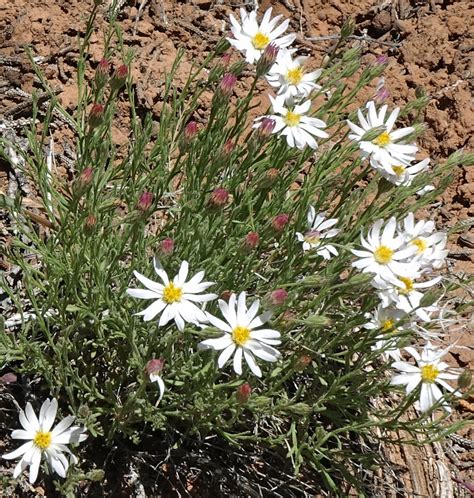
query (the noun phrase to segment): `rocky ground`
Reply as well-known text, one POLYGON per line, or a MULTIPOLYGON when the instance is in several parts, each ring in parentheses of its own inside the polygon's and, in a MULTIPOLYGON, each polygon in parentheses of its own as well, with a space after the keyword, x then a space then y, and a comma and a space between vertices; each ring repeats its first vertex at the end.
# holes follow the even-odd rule
MULTIPOLYGON (((178 74, 178 82, 184 80, 192 62, 201 59, 228 30, 228 15, 243 5, 251 7, 259 4, 261 11, 273 4, 275 12, 292 19, 292 30, 298 33, 297 44, 319 64, 335 40, 324 38, 335 34, 348 16, 356 22, 356 30, 350 44, 361 46, 367 63, 383 53, 390 59, 384 82, 390 93, 389 104, 402 105, 423 90, 432 98, 423 116, 428 128, 420 141, 423 157, 429 155, 434 163, 459 149, 472 150, 474 115, 472 111, 473 61, 474 44, 472 34, 474 4, 466 0, 301 0, 261 1, 221 0, 120 0, 118 17, 124 36, 125 45, 134 51, 133 73, 137 101, 142 111, 149 111, 159 118, 164 72, 169 69, 179 47, 185 50, 184 62, 178 74)), ((63 105, 73 111, 77 97, 76 82, 77 38, 83 31, 93 0, 53 0, 46 2, 31 0, 0 1, 0 119, 19 133, 23 124, 31 117, 31 93, 39 87, 24 48, 29 47, 63 105)), ((470 496, 465 487, 455 481, 473 482, 474 450, 472 440, 473 431, 466 428, 458 436, 428 450, 409 449, 398 451, 387 450, 387 466, 392 469, 393 486, 409 497, 418 492, 424 496, 470 496)), ((460 222, 472 220, 474 215, 474 168, 459 167, 449 188, 427 214, 446 230, 460 222)), ((474 271, 474 233, 472 229, 450 237, 449 271, 461 276, 474 271)), ((451 360, 461 367, 468 368, 473 359, 472 336, 468 321, 450 332, 449 340, 457 340, 459 347, 451 360)), ((91 61, 99 61, 103 56, 103 30, 108 12, 107 0, 101 9, 91 48, 91 61)), ((16 179, 5 162, 0 162, 0 192, 11 192, 16 179)), ((69 158, 69 137, 59 125, 54 131, 57 153, 69 158)), ((474 405, 468 401, 456 407, 455 418, 465 418, 474 411, 474 405)), ((126 127, 117 126, 115 138, 119 144, 127 141, 126 127)), ((0 242, 9 243, 4 218, 0 218, 0 242)), ((0 270, 9 270, 7 261, 2 258, 0 250, 0 270)), ((0 384, 0 393, 8 393, 9 386, 0 384)), ((378 477, 383 480, 389 473, 378 477)))

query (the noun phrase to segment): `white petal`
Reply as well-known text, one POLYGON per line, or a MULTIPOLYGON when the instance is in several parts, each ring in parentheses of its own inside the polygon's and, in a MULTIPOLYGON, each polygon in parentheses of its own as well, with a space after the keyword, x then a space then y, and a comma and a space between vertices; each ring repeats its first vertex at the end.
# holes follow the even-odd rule
POLYGON ((232 343, 226 347, 219 356, 218 361, 218 367, 221 368, 225 365, 234 352, 236 348, 235 344, 233 343, 232 343))
POLYGON ((243 374, 242 373, 242 361, 243 349, 239 347, 236 350, 233 360, 233 365, 234 371, 239 375, 243 374))
POLYGON ((136 313, 137 316, 143 316, 143 320, 145 321, 149 321, 155 318, 158 314, 162 312, 167 305, 167 303, 160 299, 149 305, 145 310, 136 313))
POLYGON ((15 459, 23 455, 29 450, 31 450, 34 445, 33 441, 28 441, 30 442, 25 443, 15 450, 9 453, 2 455, 2 458, 7 459, 15 459))
POLYGON ((230 334, 226 334, 218 338, 213 338, 202 341, 198 344, 198 349, 207 349, 222 350, 226 348, 233 343, 230 334))
POLYGON ((255 361, 253 354, 246 350, 244 350, 244 353, 245 359, 251 370, 257 377, 261 377, 262 373, 260 368, 255 361))
POLYGON ((36 480, 38 475, 40 463, 41 461, 41 452, 38 448, 38 450, 34 452, 30 466, 29 473, 29 480, 30 484, 33 484, 36 480))
POLYGON ((128 288, 126 291, 127 294, 133 297, 141 299, 155 299, 160 298, 163 296, 155 291, 154 291, 146 289, 142 289, 128 288))

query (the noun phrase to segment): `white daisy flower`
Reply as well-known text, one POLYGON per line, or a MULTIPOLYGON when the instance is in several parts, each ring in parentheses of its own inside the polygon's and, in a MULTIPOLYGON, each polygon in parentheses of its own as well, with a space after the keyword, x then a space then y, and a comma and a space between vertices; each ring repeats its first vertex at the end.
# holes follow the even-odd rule
POLYGON ((254 63, 259 60, 265 49, 271 42, 280 49, 289 47, 296 37, 296 34, 291 34, 280 36, 287 30, 290 21, 287 19, 277 26, 282 16, 278 15, 271 20, 272 7, 270 7, 265 13, 260 24, 257 21, 257 11, 253 11, 249 13, 243 8, 240 9, 241 20, 241 24, 230 14, 230 20, 232 25, 231 30, 234 38, 227 38, 230 44, 243 53, 248 63, 254 63))
POLYGON ((400 320, 407 315, 402 311, 397 309, 385 308, 380 304, 374 312, 365 314, 366 318, 371 319, 362 326, 368 330, 375 330, 380 329, 382 334, 376 337, 377 342, 372 346, 372 350, 377 351, 385 349, 384 353, 381 354, 386 358, 391 358, 395 361, 401 360, 400 350, 397 346, 398 338, 394 337, 388 339, 383 335, 386 333, 405 330, 408 326, 405 324, 399 325, 400 320))
POLYGON ((412 275, 418 271, 419 267, 417 261, 405 262, 402 261, 415 255, 416 251, 416 247, 412 246, 406 246, 404 236, 395 233, 397 226, 396 219, 392 216, 387 223, 382 233, 381 230, 384 223, 383 219, 377 220, 368 232, 366 240, 361 232, 361 244, 364 250, 352 250, 352 253, 362 259, 359 259, 351 264, 364 272, 371 272, 384 279, 389 280, 395 275, 412 275))
POLYGON ((425 289, 437 285, 443 277, 439 276, 427 281, 417 283, 414 279, 420 276, 419 272, 414 278, 412 273, 411 277, 397 276, 388 280, 382 279, 377 276, 372 280, 372 285, 378 290, 377 294, 381 300, 383 307, 388 307, 392 305, 406 313, 414 312, 418 317, 424 321, 431 321, 429 313, 439 310, 437 306, 419 307, 424 294, 418 289, 425 289))
POLYGON ((443 232, 437 232, 433 233, 435 229, 435 225, 433 221, 429 221, 421 220, 416 223, 415 222, 413 213, 409 213, 399 226, 399 233, 404 236, 407 244, 417 248, 416 257, 421 267, 425 268, 427 267, 438 268, 442 266, 447 256, 448 252, 446 248, 447 240, 447 234, 443 232))
POLYGON ((273 133, 277 133, 281 136, 286 136, 287 143, 291 147, 295 147, 302 149, 307 145, 314 149, 319 146, 313 136, 324 138, 329 138, 328 134, 320 129, 326 127, 324 121, 306 115, 311 106, 311 101, 307 100, 301 104, 297 105, 291 110, 285 107, 285 100, 282 95, 276 98, 270 97, 275 115, 264 116, 257 119, 253 127, 259 128, 264 117, 275 120, 275 124, 273 133))
POLYGON ((274 362, 279 359, 280 353, 272 346, 280 344, 280 332, 270 329, 257 329, 272 317, 270 311, 257 316, 260 302, 256 299, 247 310, 245 292, 241 292, 238 297, 234 294, 230 295, 229 304, 222 300, 218 301, 221 312, 227 323, 206 312, 207 318, 212 325, 225 333, 220 338, 204 340, 197 346, 202 349, 212 349, 222 351, 218 359, 218 365, 221 369, 233 354, 233 370, 240 376, 242 372, 242 357, 244 357, 251 370, 256 376, 261 377, 262 373, 255 360, 255 356, 265 361, 274 362))
POLYGON ((430 159, 427 158, 422 161, 412 165, 409 163, 392 164, 389 162, 383 163, 379 161, 376 165, 378 170, 385 179, 396 186, 410 186, 414 178, 419 174, 427 170, 429 166, 430 159))
POLYGON ((323 88, 315 82, 322 73, 322 68, 312 72, 305 72, 304 64, 308 57, 300 56, 293 59, 291 52, 286 49, 279 54, 275 63, 266 77, 269 83, 274 87, 279 88, 278 95, 283 96, 285 100, 295 100, 307 97, 314 90, 323 88))
POLYGON ((312 249, 316 249, 315 253, 326 259, 331 259, 332 256, 338 256, 338 251, 334 246, 324 243, 324 239, 332 238, 337 235, 340 231, 339 229, 332 228, 338 221, 338 219, 326 219, 325 213, 316 214, 315 208, 310 205, 307 215, 307 221, 309 230, 303 235, 302 233, 296 232, 296 236, 299 241, 302 242, 303 251, 307 251, 312 249))
POLYGON ((370 156, 371 165, 377 169, 383 169, 383 165, 391 164, 396 165, 409 163, 414 160, 414 156, 418 149, 417 145, 400 143, 400 140, 415 131, 413 127, 408 127, 393 131, 392 130, 399 113, 400 109, 396 108, 386 120, 387 105, 382 106, 378 113, 374 101, 369 101, 366 106, 367 110, 367 117, 365 117, 360 109, 358 109, 358 115, 360 126, 348 121, 347 122, 353 133, 348 135, 350 139, 359 142, 359 146, 361 150, 363 159, 370 156), (363 140, 364 135, 371 130, 379 127, 385 129, 380 135, 371 141, 363 140))
POLYGON ((17 478, 29 465, 29 481, 32 485, 37 478, 42 457, 46 459, 49 466, 61 477, 65 478, 70 464, 64 453, 70 456, 70 460, 75 465, 78 461, 66 445, 83 441, 88 437, 84 433, 86 429, 71 425, 76 417, 68 416, 51 429, 56 417, 58 404, 56 399, 47 399, 42 405, 38 419, 30 403, 26 404, 25 411, 20 410, 19 419, 23 429, 15 430, 11 433, 14 439, 27 440, 22 446, 12 452, 3 455, 3 459, 14 459, 21 457, 14 470, 13 477, 17 478))
MULTIPOLYGON (((452 372, 447 363, 440 361, 442 357, 446 354, 448 350, 442 350, 428 342, 425 346, 420 355, 414 348, 410 347, 405 348, 408 353, 416 360, 416 366, 404 361, 396 361, 391 366, 403 373, 394 375, 391 381, 391 385, 406 385, 406 394, 410 394, 421 384, 419 403, 419 411, 426 412, 439 401, 443 399, 443 395, 437 384, 456 395, 460 395, 456 390, 445 381, 450 380, 457 380, 460 374, 452 372)), ((444 400, 442 407, 449 412, 452 410, 444 400)))
POLYGON ((200 294, 215 282, 202 282, 204 275, 203 271, 199 272, 187 282, 188 270, 188 261, 182 261, 178 275, 171 281, 158 259, 154 257, 154 268, 163 284, 155 282, 134 270, 134 275, 147 289, 140 289, 130 288, 125 291, 131 296, 141 299, 154 299, 155 301, 143 311, 135 314, 143 316, 144 321, 149 321, 162 312, 158 325, 163 326, 173 320, 180 331, 184 330, 185 323, 192 323, 196 325, 207 322, 206 315, 195 303, 202 303, 217 299, 217 294, 200 294))

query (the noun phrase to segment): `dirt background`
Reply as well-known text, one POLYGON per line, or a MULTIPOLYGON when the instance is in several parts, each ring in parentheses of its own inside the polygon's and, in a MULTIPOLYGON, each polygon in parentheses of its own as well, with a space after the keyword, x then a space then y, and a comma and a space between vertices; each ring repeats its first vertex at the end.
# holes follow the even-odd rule
MULTIPOLYGON (((220 0, 173 1, 169 0, 124 0, 119 3, 118 19, 124 34, 125 45, 136 53, 132 67, 137 102, 142 111, 150 111, 159 118, 165 69, 169 69, 179 48, 185 48, 184 62, 178 73, 178 86, 184 81, 193 61, 200 60, 229 29, 228 16, 241 6, 258 7, 263 11, 272 4, 276 13, 291 18, 291 31, 299 33, 296 44, 301 53, 311 55, 318 66, 335 41, 319 38, 336 34, 348 16, 356 22, 355 39, 350 40, 348 46, 359 45, 363 50, 363 63, 372 63, 378 55, 387 55, 389 62, 384 84, 390 92, 388 104, 403 105, 422 89, 432 98, 423 116, 428 128, 419 142, 422 157, 429 155, 434 163, 459 149, 472 152, 474 117, 472 110, 472 93, 474 66, 474 43, 472 35, 474 3, 461 0, 291 0, 252 2, 220 0)), ((18 133, 31 116, 31 92, 39 87, 25 53, 25 47, 29 46, 64 106, 73 112, 77 97, 76 81, 77 37, 83 34, 92 0, 53 0, 46 2, 31 0, 0 0, 0 122, 8 122, 18 133)), ((462 439, 452 439, 428 450, 402 450, 386 449, 387 463, 395 474, 394 489, 403 484, 393 496, 411 496, 416 493, 426 496, 469 496, 469 490, 455 479, 473 484, 474 446, 472 442, 473 431, 466 428, 458 434, 462 439)), ((440 228, 449 229, 459 222, 473 220, 474 168, 458 167, 452 184, 428 213, 440 228)), ((474 267, 474 233, 472 229, 450 237, 449 271, 459 276, 472 274, 474 267)), ((472 323, 467 320, 450 331, 447 340, 458 340, 458 349, 451 361, 467 369, 473 361, 472 342, 472 323)), ((110 8, 108 0, 101 5, 92 41, 90 61, 93 69, 103 56, 103 31, 110 8)), ((68 136, 58 126, 53 132, 58 153, 68 160, 68 136)), ((0 191, 6 192, 16 180, 5 163, 0 163, 0 191)), ((474 411, 472 403, 466 402, 456 408, 455 418, 464 418, 474 411)), ((116 143, 127 143, 127 129, 118 125, 115 134, 116 143)), ((0 221, 0 242, 7 242, 8 234, 0 221)), ((374 87, 361 97, 362 101, 371 97, 374 87)), ((9 268, 0 255, 0 270, 9 268)), ((203 121, 205 115, 197 113, 196 120, 203 121)), ((232 52, 232 61, 238 60, 238 53, 232 52)), ((127 125, 127 116, 123 114, 121 122, 127 125)), ((240 83, 245 86, 245 73, 240 83)), ((119 57, 112 60, 119 65, 119 57)))

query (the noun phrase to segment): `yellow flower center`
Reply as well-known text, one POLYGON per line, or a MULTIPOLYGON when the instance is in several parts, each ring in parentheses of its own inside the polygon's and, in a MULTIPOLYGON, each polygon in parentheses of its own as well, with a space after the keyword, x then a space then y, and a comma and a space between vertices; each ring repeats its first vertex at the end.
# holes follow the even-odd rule
POLYGON ((237 326, 233 329, 232 334, 232 338, 235 344, 239 346, 243 347, 249 339, 251 330, 249 328, 240 326, 237 326))
POLYGON ((252 38, 252 43, 255 49, 260 50, 262 50, 266 48, 270 41, 270 39, 266 34, 259 32, 252 38))
POLYGON ((381 133, 378 137, 373 140, 373 143, 381 147, 384 147, 388 145, 391 141, 389 133, 385 131, 386 132, 381 133))
POLYGON ((288 70, 286 77, 287 82, 292 85, 298 85, 302 80, 304 73, 303 69, 299 66, 292 69, 288 70))
POLYGON ((37 432, 33 440, 33 442, 38 448, 42 450, 46 450, 51 444, 52 440, 52 433, 50 432, 44 432, 38 431, 40 432, 37 432))
POLYGON ((320 238, 320 234, 318 231, 314 230, 308 232, 304 235, 304 239, 306 243, 307 242, 311 244, 316 244, 319 242, 320 238))
POLYGON ((439 370, 436 366, 429 364, 422 367, 421 368, 421 377, 423 382, 428 383, 434 383, 440 371, 439 370))
POLYGON ((425 239, 419 238, 411 241, 410 244, 415 245, 417 248, 417 253, 420 254, 424 252, 427 249, 428 245, 425 239))
POLYGON ((175 286, 173 282, 171 282, 164 288, 163 293, 163 300, 168 304, 172 304, 172 303, 180 301, 182 297, 183 293, 182 288, 175 286))
POLYGON ((390 330, 394 327, 394 323, 395 323, 393 319, 386 319, 381 323, 381 327, 384 332, 386 332, 390 330))
POLYGON ((296 126, 300 123, 301 115, 290 111, 287 111, 285 118, 284 116, 284 121, 286 125, 292 127, 296 126))
POLYGON ((383 245, 377 248, 374 253, 374 257, 376 261, 380 264, 386 264, 390 262, 391 262, 394 251, 388 247, 383 245))
POLYGON ((399 288, 398 291, 401 294, 407 295, 408 294, 414 289, 414 283, 412 279, 406 277, 402 277, 398 276, 397 278, 405 285, 405 288, 399 288))
POLYGON ((400 165, 394 165, 396 166, 392 166, 392 168, 395 173, 398 177, 402 176, 405 172, 406 168, 404 166, 400 165))

